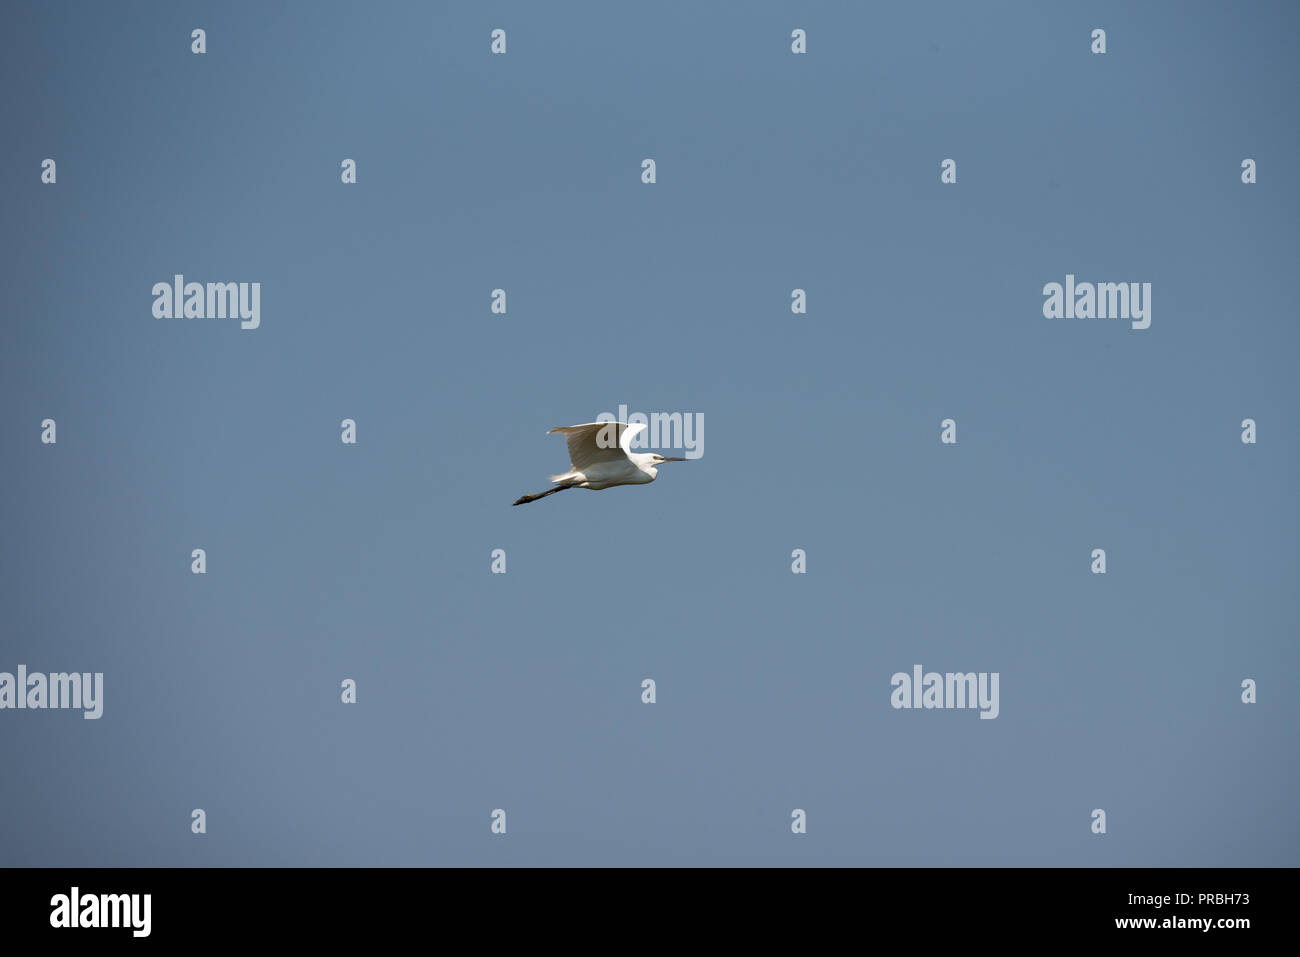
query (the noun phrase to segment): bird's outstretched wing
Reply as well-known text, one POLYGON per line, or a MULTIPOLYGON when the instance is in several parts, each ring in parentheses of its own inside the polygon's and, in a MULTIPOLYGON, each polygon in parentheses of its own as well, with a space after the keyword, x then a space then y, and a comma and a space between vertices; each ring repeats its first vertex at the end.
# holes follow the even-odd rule
POLYGON ((571 466, 574 471, 581 471, 596 463, 626 460, 632 439, 648 426, 644 423, 629 424, 614 422, 597 422, 551 429, 547 434, 559 432, 565 434, 571 466))

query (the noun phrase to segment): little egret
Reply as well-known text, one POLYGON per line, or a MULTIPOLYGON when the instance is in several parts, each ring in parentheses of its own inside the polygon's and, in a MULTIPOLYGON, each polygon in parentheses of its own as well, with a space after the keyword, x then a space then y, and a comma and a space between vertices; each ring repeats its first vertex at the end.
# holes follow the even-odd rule
POLYGON ((664 462, 687 460, 683 458, 666 457, 653 453, 634 453, 629 450, 632 439, 648 427, 645 423, 628 424, 615 422, 597 422, 550 429, 547 434, 558 432, 565 434, 571 466, 570 471, 550 477, 558 486, 542 493, 522 495, 513 505, 526 504, 571 487, 599 490, 621 485, 648 484, 656 479, 658 472, 656 466, 664 462))

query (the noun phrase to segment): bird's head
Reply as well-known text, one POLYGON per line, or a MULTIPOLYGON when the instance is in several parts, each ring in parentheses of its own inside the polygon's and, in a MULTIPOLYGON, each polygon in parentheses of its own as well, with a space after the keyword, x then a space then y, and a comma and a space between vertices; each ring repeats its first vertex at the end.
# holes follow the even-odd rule
POLYGON ((679 461, 686 461, 681 458, 667 457, 654 453, 639 454, 632 457, 635 464, 653 478, 657 477, 658 471, 658 466, 666 462, 679 461))

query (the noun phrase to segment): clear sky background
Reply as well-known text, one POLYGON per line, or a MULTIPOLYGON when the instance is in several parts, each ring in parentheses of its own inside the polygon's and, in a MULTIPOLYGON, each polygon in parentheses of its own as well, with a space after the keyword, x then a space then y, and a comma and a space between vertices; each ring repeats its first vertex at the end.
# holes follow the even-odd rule
POLYGON ((2 260, 0 670, 104 672, 104 713, 0 711, 0 863, 27 865, 1294 865, 1300 862, 1297 786, 1296 176, 1297 8, 1292 4, 298 3, 8 3, 0 31, 2 260), (555 426, 589 421, 619 408, 704 415, 704 457, 664 468, 655 484, 509 504, 568 466, 555 426), (890 676, 920 663, 926 670, 1000 673, 1000 716, 890 708, 890 676), (261 325, 153 318, 151 286, 178 273, 197 281, 261 281, 261 325), (1043 284, 1082 279, 1152 283, 1152 325, 1042 318, 1043 284), (58 420, 57 446, 39 443, 43 418, 58 420), (495 287, 508 290, 508 316, 488 311, 495 287), (808 290, 808 315, 790 314, 793 288, 808 290), (495 27, 508 30, 508 54, 488 52, 495 27), (358 421, 358 444, 340 443, 342 418, 358 421), (958 421, 958 445, 938 441, 945 417, 958 421), (1089 53, 1092 28, 1107 30, 1108 53, 1089 53), (1089 573, 1094 547, 1107 549, 1107 575, 1089 573), (1258 185, 1239 182, 1244 157, 1258 162, 1258 185), (808 31, 808 54, 789 52, 793 28, 808 31), (490 834, 492 809, 507 810, 508 834, 490 834), (791 834, 791 809, 807 810, 808 834, 791 834), (357 185, 339 182, 344 157, 358 161, 357 185), (1090 833, 1092 809, 1107 810, 1108 834, 1090 833), (39 182, 43 158, 57 159, 57 184, 39 182), (190 53, 192 28, 207 30, 207 54, 190 53), (657 704, 640 703, 642 678, 657 680, 657 704), (1242 679, 1258 681, 1258 704, 1240 702, 1242 679), (507 550, 507 574, 490 574, 492 549, 507 550), (342 679, 357 680, 358 703, 339 702, 342 679), (190 833, 191 809, 206 810, 208 833, 190 833), (202 547, 208 574, 190 574, 190 550, 202 547), (1245 417, 1258 421, 1258 444, 1239 441, 1245 417), (791 574, 792 549, 807 550, 807 574, 791 574), (644 157, 657 160, 657 184, 640 183, 644 157), (959 183, 940 184, 940 161, 951 157, 959 183))

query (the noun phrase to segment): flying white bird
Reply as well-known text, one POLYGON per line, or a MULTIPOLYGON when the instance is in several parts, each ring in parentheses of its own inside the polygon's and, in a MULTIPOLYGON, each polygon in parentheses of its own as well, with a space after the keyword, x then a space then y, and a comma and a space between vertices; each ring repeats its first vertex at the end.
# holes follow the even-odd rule
POLYGON ((646 484, 654 481, 658 473, 656 466, 664 462, 687 460, 683 458, 666 457, 653 453, 634 453, 629 450, 632 439, 648 427, 645 423, 628 424, 615 422, 597 422, 550 429, 547 434, 558 432, 565 434, 572 470, 549 478, 558 486, 542 493, 523 495, 512 505, 525 504, 570 488, 582 488, 598 490, 621 485, 646 484))

